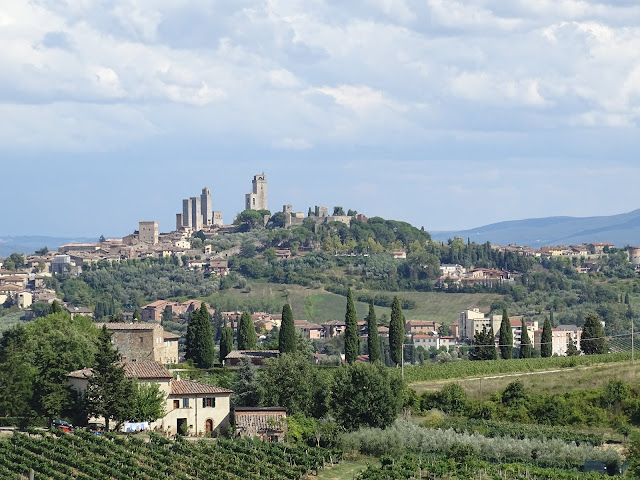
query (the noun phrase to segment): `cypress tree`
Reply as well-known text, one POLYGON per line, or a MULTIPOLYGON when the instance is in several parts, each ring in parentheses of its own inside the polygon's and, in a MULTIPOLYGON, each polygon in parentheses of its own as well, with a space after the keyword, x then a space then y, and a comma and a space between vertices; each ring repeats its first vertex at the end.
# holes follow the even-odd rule
POLYGON ((513 337, 509 319, 506 308, 503 311, 502 320, 499 332, 500 340, 500 347, 501 357, 504 359, 512 359, 513 337))
POLYGON ((498 358, 498 354, 497 350, 495 346, 495 335, 492 326, 489 330, 487 337, 487 341, 484 350, 486 359, 492 360, 496 360, 498 358))
POLYGON ((195 340, 197 328, 196 327, 198 312, 198 310, 194 310, 189 315, 185 337, 185 360, 192 360, 195 364, 195 356, 196 340, 195 340))
POLYGON ((238 350, 251 350, 257 348, 257 336, 251 316, 248 311, 244 310, 240 319, 238 329, 238 350))
POLYGON ((281 327, 279 333, 279 347, 280 353, 294 353, 296 350, 296 342, 297 338, 294 321, 293 312, 289 304, 284 304, 282 311, 282 318, 281 327))
POLYGON ((138 323, 141 322, 141 315, 140 310, 136 307, 133 314, 133 321, 138 323))
POLYGON ((554 325, 554 314, 552 309, 550 312, 549 319, 549 321, 552 328, 554 325))
POLYGON ((395 296, 392 303, 391 311, 391 315, 389 327, 389 336, 390 356, 393 363, 397 365, 401 362, 402 352, 402 346, 404 339, 404 333, 401 307, 400 302, 397 296, 395 296))
POLYGON ((369 306, 369 313, 367 318, 368 350, 370 364, 381 360, 380 345, 380 341, 377 324, 377 320, 375 312, 373 299, 371 299, 369 306))
POLYGON ((551 357, 553 349, 552 340, 552 331, 551 322, 548 316, 545 320, 541 337, 541 343, 540 348, 542 357, 551 357))
POLYGON ((566 356, 575 356, 580 354, 580 352, 576 347, 574 343, 573 338, 571 333, 568 333, 567 338, 567 343, 566 356))
POLYGON ((187 329, 186 338, 186 347, 185 358, 191 359, 196 366, 200 368, 211 368, 215 360, 215 347, 213 333, 207 307, 203 303, 201 308, 192 312, 187 329))
POLYGON ((219 358, 221 364, 226 357, 233 349, 233 329, 230 327, 228 327, 225 320, 223 324, 223 328, 221 330, 219 358))
POLYGON ((524 317, 521 322, 521 331, 520 354, 520 358, 523 359, 527 358, 531 358, 531 341, 528 334, 526 323, 524 317))
POLYGON ((352 292, 349 287, 347 294, 347 304, 345 318, 345 359, 348 364, 353 364, 355 361, 359 352, 359 340, 357 320, 357 315, 352 292))
POLYGON ((201 368, 212 368, 215 361, 215 350, 214 335, 209 314, 204 302, 201 306, 199 314, 198 329, 196 341, 198 356, 197 365, 201 368))

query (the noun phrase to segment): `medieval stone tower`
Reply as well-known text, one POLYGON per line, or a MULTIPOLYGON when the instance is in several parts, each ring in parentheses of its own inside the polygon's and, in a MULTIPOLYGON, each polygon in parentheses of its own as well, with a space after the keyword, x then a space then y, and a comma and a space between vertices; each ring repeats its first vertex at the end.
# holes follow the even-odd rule
POLYGON ((260 175, 255 175, 252 182, 252 193, 246 194, 245 199, 245 210, 268 210, 267 197, 267 180, 264 172, 260 175))

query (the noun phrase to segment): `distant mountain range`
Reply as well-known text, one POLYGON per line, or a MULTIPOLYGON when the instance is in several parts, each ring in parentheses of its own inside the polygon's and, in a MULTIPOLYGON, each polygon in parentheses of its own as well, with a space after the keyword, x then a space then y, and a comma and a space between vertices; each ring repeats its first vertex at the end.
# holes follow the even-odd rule
POLYGON ((69 243, 74 243, 95 242, 99 238, 65 237, 37 236, 0 236, 0 257, 5 257, 15 252, 20 253, 31 254, 40 249, 46 246, 51 251, 56 250, 60 246, 69 243))
POLYGON ((514 244, 531 246, 535 248, 550 245, 564 245, 597 242, 609 242, 619 247, 627 245, 640 245, 640 209, 631 212, 609 216, 585 217, 550 217, 500 222, 468 230, 456 231, 443 231, 429 232, 434 240, 443 241, 456 236, 479 243, 489 242, 500 245, 514 244))

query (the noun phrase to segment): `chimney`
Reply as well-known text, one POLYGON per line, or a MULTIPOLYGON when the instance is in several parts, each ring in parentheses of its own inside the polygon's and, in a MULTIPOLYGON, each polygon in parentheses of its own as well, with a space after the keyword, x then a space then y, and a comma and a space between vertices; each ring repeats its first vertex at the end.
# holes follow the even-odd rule
POLYGON ((177 372, 176 379, 176 381, 180 381, 180 376, 179 372, 177 372))

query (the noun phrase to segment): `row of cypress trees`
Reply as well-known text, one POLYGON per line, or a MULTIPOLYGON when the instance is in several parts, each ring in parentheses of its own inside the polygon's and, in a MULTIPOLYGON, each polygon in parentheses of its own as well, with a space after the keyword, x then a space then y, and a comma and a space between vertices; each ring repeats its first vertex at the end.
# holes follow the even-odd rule
MULTIPOLYGON (((192 312, 188 325, 186 335, 186 346, 185 359, 192 360, 195 365, 201 368, 210 368, 214 365, 215 357, 214 351, 215 347, 214 334, 207 308, 203 303, 201 308, 192 312)), ((281 330, 279 336, 279 349, 281 353, 294 353, 297 347, 296 343, 297 339, 295 328, 293 313, 289 304, 283 306, 281 330)), ((248 311, 243 311, 238 324, 237 345, 239 350, 251 350, 257 348, 257 336, 251 316, 248 311)), ((234 332, 231 326, 227 326, 225 319, 221 330, 219 360, 222 361, 233 349, 234 332)))
MULTIPOLYGON (((350 288, 348 289, 347 296, 347 304, 345 318, 345 359, 348 364, 352 364, 356 361, 360 348, 360 339, 357 322, 357 316, 353 294, 350 288)), ((391 309, 391 315, 389 327, 389 347, 391 360, 397 365, 401 362, 402 352, 402 346, 405 336, 404 318, 398 297, 394 297, 391 309)), ((370 363, 382 361, 379 336, 376 317, 373 300, 369 302, 369 309, 367 319, 367 343, 370 363)))

